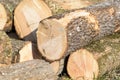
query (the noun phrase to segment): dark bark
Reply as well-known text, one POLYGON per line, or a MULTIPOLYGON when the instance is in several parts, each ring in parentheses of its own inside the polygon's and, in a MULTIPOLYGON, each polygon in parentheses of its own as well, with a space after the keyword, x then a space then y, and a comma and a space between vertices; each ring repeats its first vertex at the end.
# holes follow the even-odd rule
POLYGON ((0 80, 57 80, 57 77, 53 71, 49 63, 46 62, 42 60, 30 60, 32 61, 28 61, 21 63, 19 63, 12 65, 6 67, 0 68, 0 80))

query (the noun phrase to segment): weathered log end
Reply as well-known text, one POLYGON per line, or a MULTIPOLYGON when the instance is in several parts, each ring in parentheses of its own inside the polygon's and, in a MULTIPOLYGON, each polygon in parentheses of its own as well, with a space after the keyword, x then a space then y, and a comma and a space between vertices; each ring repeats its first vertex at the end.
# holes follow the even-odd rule
POLYGON ((71 78, 75 80, 94 80, 92 79, 97 78, 99 70, 97 61, 96 61, 91 53, 84 49, 81 49, 71 54, 68 60, 67 67, 67 71, 71 78))
POLYGON ((38 28, 39 22, 43 19, 52 15, 51 11, 50 10, 46 4, 45 5, 44 1, 40 0, 29 0, 31 1, 27 0, 23 0, 16 8, 14 14, 14 18, 15 28, 19 37, 23 39, 28 40, 35 42, 36 42, 36 29, 38 28))
POLYGON ((67 47, 67 40, 66 31, 64 27, 59 23, 54 20, 44 20, 46 21, 42 21, 39 26, 37 33, 37 36, 38 48, 42 55, 43 56, 48 60, 52 61, 57 60, 63 57, 65 53, 65 51, 67 47))

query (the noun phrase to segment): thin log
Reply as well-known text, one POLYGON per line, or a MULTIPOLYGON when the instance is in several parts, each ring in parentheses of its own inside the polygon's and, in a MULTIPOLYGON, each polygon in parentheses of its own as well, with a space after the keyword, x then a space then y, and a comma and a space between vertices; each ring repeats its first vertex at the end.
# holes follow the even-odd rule
POLYGON ((88 78, 88 79, 89 80, 93 80, 95 78, 96 80, 96 77, 95 76, 98 75, 98 80, 101 79, 102 79, 103 75, 105 78, 105 73, 109 72, 119 67, 120 65, 120 49, 119 47, 120 35, 119 33, 117 34, 118 33, 111 35, 104 38, 98 41, 96 41, 89 45, 83 48, 85 49, 81 50, 80 50, 72 53, 69 58, 68 60, 67 67, 68 74, 69 74, 71 78, 75 79, 78 78, 78 79, 79 80, 79 78, 83 78, 83 79, 84 80, 84 78, 88 78), (90 54, 94 56, 94 60, 97 61, 99 69, 95 66, 94 61, 91 59, 90 54), (96 70, 100 72, 98 73, 94 73, 94 77, 92 74, 94 72, 91 70, 96 70), (89 53, 90 55, 86 55, 85 56, 82 54, 87 54, 89 53), (92 76, 92 78, 89 78, 87 77, 92 76))
POLYGON ((37 40, 38 48, 39 50, 46 59, 51 60, 56 60, 61 58, 66 55, 66 56, 80 48, 86 45, 107 35, 109 35, 120 30, 120 25, 119 20, 120 22, 119 13, 119 8, 118 10, 119 5, 116 4, 120 3, 118 0, 118 2, 114 1, 116 2, 105 2, 101 3, 91 6, 81 9, 74 10, 61 14, 50 17, 41 21, 37 32, 37 40), (58 34, 61 33, 63 34, 58 34), (54 57, 52 56, 55 55, 54 57), (55 32, 56 31, 58 32, 55 32), (56 56, 58 57, 55 57, 56 56))
MULTIPOLYGON (((0 3, 4 6, 5 10, 5 13, 4 16, 6 13, 7 17, 6 19, 8 20, 4 23, 6 23, 3 29, 4 31, 9 32, 12 30, 13 24, 13 12, 15 8, 21 0, 0 0, 0 3)), ((1 14, 1 10, 0 12, 1 14)), ((4 12, 3 10, 2 12, 4 12)))
POLYGON ((3 80, 57 80, 57 74, 56 76, 52 69, 49 63, 46 62, 42 60, 32 60, 24 62, 11 65, 6 67, 0 68, 0 74, 1 72, 0 79, 3 80))
POLYGON ((38 28, 39 22, 43 19, 48 17, 52 15, 51 11, 47 5, 45 4, 43 0, 24 0, 20 2, 20 3, 16 8, 14 14, 14 23, 16 31, 18 35, 21 39, 23 39, 31 41, 36 42, 36 29, 38 28))
POLYGON ((3 30, 7 32, 11 30, 12 28, 12 21, 10 17, 11 17, 9 13, 5 7, 0 3, 0 30, 3 30))

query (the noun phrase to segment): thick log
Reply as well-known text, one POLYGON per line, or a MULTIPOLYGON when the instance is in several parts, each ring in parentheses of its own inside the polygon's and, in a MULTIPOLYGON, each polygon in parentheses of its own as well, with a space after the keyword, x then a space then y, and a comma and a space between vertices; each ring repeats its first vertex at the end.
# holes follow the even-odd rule
POLYGON ((46 62, 42 60, 32 60, 24 62, 11 65, 6 67, 0 68, 0 74, 1 72, 0 79, 1 80, 57 80, 57 74, 56 76, 52 69, 49 63, 46 62))
POLYGON ((78 78, 78 79, 79 80, 79 78, 86 78, 87 77, 88 79, 89 80, 93 80, 97 74, 98 76, 98 80, 100 79, 101 80, 104 76, 105 78, 105 73, 110 72, 115 69, 119 67, 120 65, 120 51, 119 44, 120 38, 120 34, 113 34, 115 35, 108 36, 98 41, 96 41, 93 43, 83 48, 85 49, 81 50, 78 51, 72 53, 74 54, 71 54, 68 60, 67 67, 68 74, 74 79, 78 78), (84 54, 88 54, 88 53, 94 56, 94 60, 97 61, 98 65, 96 66, 99 66, 99 70, 98 69, 95 65, 94 61, 92 60, 90 55, 82 55, 84 54), (96 73, 94 73, 94 78, 92 74, 93 71, 92 70, 96 71, 95 70, 100 71, 96 73), (88 77, 92 76, 91 78, 88 78, 88 77))
POLYGON ((46 59, 51 60, 56 60, 62 58, 66 53, 66 56, 80 48, 86 45, 107 35, 109 35, 120 30, 120 22, 119 24, 120 19, 119 16, 120 16, 118 7, 119 7, 118 3, 120 3, 120 2, 105 2, 101 3, 91 6, 81 9, 73 10, 65 13, 50 17, 41 21, 37 32, 37 42, 39 50, 46 59), (56 31, 58 32, 55 32, 56 31), (61 33, 63 34, 60 34, 61 33), (55 57, 56 56, 58 57, 55 57))
POLYGON ((39 22, 43 19, 48 17, 52 15, 51 11, 47 5, 45 4, 43 0, 23 0, 16 8, 14 14, 14 22, 16 31, 19 37, 23 39, 31 41, 36 42, 36 29, 38 28, 39 22))

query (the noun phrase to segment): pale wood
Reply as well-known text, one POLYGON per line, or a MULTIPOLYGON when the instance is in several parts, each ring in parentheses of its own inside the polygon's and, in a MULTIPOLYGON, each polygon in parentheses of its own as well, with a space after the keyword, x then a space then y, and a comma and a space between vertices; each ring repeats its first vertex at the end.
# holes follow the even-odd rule
POLYGON ((24 0, 20 2, 20 3, 16 8, 14 14, 14 18, 15 28, 19 37, 23 39, 28 40, 35 42, 36 42, 36 29, 38 28, 39 22, 43 19, 48 17, 52 15, 51 11, 47 5, 45 4, 43 0, 24 0))
POLYGON ((64 28, 59 23, 54 21, 55 20, 46 20, 42 22, 44 24, 40 24, 39 28, 37 32, 37 38, 39 51, 41 52, 42 56, 43 56, 48 60, 52 61, 57 60, 63 57, 65 53, 65 51, 67 47, 67 41, 66 32, 64 28))
POLYGON ((91 53, 88 51, 84 49, 81 49, 71 54, 68 60, 67 67, 67 71, 70 76, 73 80, 94 80, 92 79, 97 78, 99 70, 97 61, 96 60, 93 56, 92 53, 91 53))
POLYGON ((50 62, 50 64, 52 67, 54 71, 57 75, 61 74, 64 68, 64 59, 61 59, 57 61, 50 62))
POLYGON ((2 30, 6 31, 6 32, 11 30, 12 28, 12 22, 13 21, 9 20, 10 15, 8 15, 8 13, 5 7, 0 3, 0 30, 2 30))
POLYGON ((25 44, 23 48, 19 51, 20 56, 20 60, 18 61, 22 62, 30 60, 34 60, 33 59, 32 47, 32 43, 30 42, 29 42, 25 44))
POLYGON ((19 62, 22 62, 35 59, 38 58, 36 59, 40 59, 42 57, 38 54, 40 54, 36 48, 37 47, 33 46, 33 43, 29 41, 28 42, 27 41, 23 47, 19 52, 20 57, 19 62), (33 48, 34 48, 34 49, 33 50, 33 48))
POLYGON ((59 61, 55 61, 49 64, 52 66, 54 73, 55 71, 56 75, 59 70, 60 65, 59 61))

